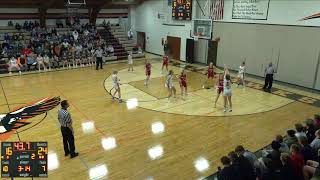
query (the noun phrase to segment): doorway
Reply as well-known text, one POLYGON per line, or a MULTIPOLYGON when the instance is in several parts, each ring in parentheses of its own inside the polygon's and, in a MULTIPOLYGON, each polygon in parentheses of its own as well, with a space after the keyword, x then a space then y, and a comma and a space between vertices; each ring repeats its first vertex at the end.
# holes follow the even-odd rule
POLYGON ((137 32, 137 43, 144 51, 145 49, 145 43, 146 45, 145 41, 146 43, 145 39, 146 41, 146 36, 145 32, 137 32))
POLYGON ((176 60, 180 60, 180 54, 181 42, 181 38, 177 37, 167 36, 167 41, 169 52, 168 52, 171 58, 172 58, 176 60))

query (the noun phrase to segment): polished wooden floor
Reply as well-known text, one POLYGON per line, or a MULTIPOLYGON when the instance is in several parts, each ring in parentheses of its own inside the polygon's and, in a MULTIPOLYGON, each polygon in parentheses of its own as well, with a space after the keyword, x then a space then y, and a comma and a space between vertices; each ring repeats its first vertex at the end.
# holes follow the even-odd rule
MULTIPOLYGON (((3 89, 0 94, 0 110, 1 114, 8 112, 12 108, 43 97, 52 96, 59 96, 63 99, 68 99, 71 103, 70 111, 73 117, 77 152, 81 155, 74 159, 64 157, 61 134, 59 128, 57 117, 57 108, 49 112, 47 117, 42 121, 43 115, 31 119, 32 124, 18 129, 19 138, 23 141, 49 141, 49 179, 57 180, 62 179, 73 179, 77 180, 88 179, 101 175, 100 179, 112 179, 116 180, 125 179, 143 180, 147 179, 162 180, 176 180, 198 179, 212 174, 220 164, 219 159, 240 144, 253 151, 260 149, 272 141, 276 134, 284 134, 285 130, 292 127, 297 122, 301 122, 319 112, 319 108, 301 102, 295 101, 249 88, 242 89, 234 87, 234 113, 222 113, 222 99, 219 100, 218 106, 215 110, 211 104, 216 95, 213 89, 206 90, 201 88, 203 77, 193 72, 188 72, 190 80, 190 95, 184 99, 179 96, 175 99, 168 101, 165 97, 167 92, 162 84, 164 80, 160 73, 160 63, 156 60, 152 60, 153 72, 150 87, 143 87, 143 79, 144 75, 142 61, 135 61, 135 73, 127 72, 127 65, 123 63, 106 65, 103 70, 97 71, 90 67, 77 69, 0 78, 3 89), (123 97, 129 101, 120 104, 112 101, 110 96, 105 89, 110 90, 110 73, 115 69, 119 71, 122 84, 123 97)), ((18 141, 18 134, 13 134, 7 141, 18 141)), ((170 67, 178 73, 179 67, 170 67)), ((179 95, 179 85, 177 89, 179 95)))

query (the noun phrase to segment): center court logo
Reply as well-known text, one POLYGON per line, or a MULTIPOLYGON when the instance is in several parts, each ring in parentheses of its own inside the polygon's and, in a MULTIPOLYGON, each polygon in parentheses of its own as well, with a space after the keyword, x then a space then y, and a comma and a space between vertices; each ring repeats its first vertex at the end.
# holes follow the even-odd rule
POLYGON ((8 139, 15 131, 16 130, 22 127, 31 123, 32 122, 27 122, 27 120, 34 117, 47 112, 54 108, 58 105, 60 104, 60 97, 48 97, 32 102, 26 104, 28 105, 21 106, 16 108, 9 113, 7 114, 0 114, 0 141, 2 141, 8 139))

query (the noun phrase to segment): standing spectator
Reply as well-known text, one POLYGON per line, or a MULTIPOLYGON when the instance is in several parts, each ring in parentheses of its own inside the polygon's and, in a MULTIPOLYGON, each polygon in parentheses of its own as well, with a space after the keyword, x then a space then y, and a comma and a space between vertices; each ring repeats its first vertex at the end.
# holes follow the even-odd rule
POLYGON ((70 153, 71 158, 73 158, 79 155, 79 153, 75 152, 74 137, 74 133, 72 125, 73 122, 72 121, 71 115, 67 110, 69 106, 69 104, 67 100, 63 100, 62 102, 61 100, 61 108, 58 112, 58 118, 61 128, 61 132, 63 137, 63 141, 65 156, 68 156, 70 153))
POLYGON ((131 40, 133 37, 133 33, 131 27, 128 32, 128 40, 131 40))
POLYGON ((273 75, 275 72, 274 68, 272 63, 269 63, 269 65, 265 70, 265 84, 263 88, 265 91, 270 92, 271 92, 272 85, 273 81, 273 75))
POLYGON ((103 50, 99 44, 98 49, 95 50, 94 55, 96 58, 96 70, 98 70, 100 64, 100 69, 103 69, 102 61, 103 55, 103 50))
POLYGON ((283 142, 283 137, 281 135, 277 135, 275 141, 279 142, 281 147, 279 149, 281 153, 289 153, 289 148, 287 144, 283 142))
POLYGON ((302 147, 301 152, 304 158, 304 159, 306 163, 308 160, 315 160, 316 158, 316 153, 308 143, 308 141, 306 137, 302 136, 298 138, 299 142, 299 143, 302 147))
POLYGON ((307 137, 304 131, 304 128, 301 123, 297 123, 296 125, 295 123, 295 128, 297 132, 295 134, 296 137, 298 138, 302 136, 307 137))
POLYGON ((241 146, 237 146, 235 149, 235 151, 238 155, 238 156, 242 155, 247 159, 249 160, 251 165, 252 165, 253 168, 255 164, 257 161, 257 157, 253 154, 255 153, 250 152, 249 150, 245 150, 243 146, 239 145, 241 146))
POLYGON ((318 151, 320 148, 320 130, 318 130, 315 132, 315 136, 316 136, 314 140, 311 142, 310 146, 316 151, 318 151))
POLYGON ((231 162, 229 158, 225 156, 224 155, 221 159, 221 163, 222 163, 224 167, 223 169, 219 171, 217 176, 218 180, 237 180, 239 178, 238 175, 233 167, 232 168, 231 162))
POLYGON ((280 157, 282 164, 282 166, 280 170, 280 179, 283 180, 287 180, 285 179, 292 180, 299 180, 294 174, 294 169, 291 162, 290 155, 286 153, 282 153, 280 157))
POLYGON ((287 147, 291 147, 292 144, 298 144, 298 140, 296 136, 295 135, 295 131, 293 130, 288 130, 287 133, 287 137, 285 141, 285 143, 289 146, 287 147))
POLYGON ((46 67, 48 67, 49 70, 51 70, 51 64, 49 56, 46 54, 45 54, 43 58, 44 63, 46 67))
POLYGON ((303 180, 303 172, 302 172, 304 164, 304 159, 302 154, 301 153, 300 147, 296 144, 292 144, 290 148, 291 154, 290 158, 294 169, 294 174, 299 180, 303 180))

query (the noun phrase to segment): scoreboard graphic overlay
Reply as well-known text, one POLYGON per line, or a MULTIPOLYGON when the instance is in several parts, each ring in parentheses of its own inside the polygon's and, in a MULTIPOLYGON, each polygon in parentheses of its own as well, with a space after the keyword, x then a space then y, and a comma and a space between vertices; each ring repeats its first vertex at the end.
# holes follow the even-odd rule
POLYGON ((172 18, 178 20, 191 20, 192 16, 192 0, 173 0, 172 3, 172 18))
POLYGON ((48 177, 48 173, 47 169, 48 165, 48 142, 1 142, 1 178, 18 177, 48 177))

